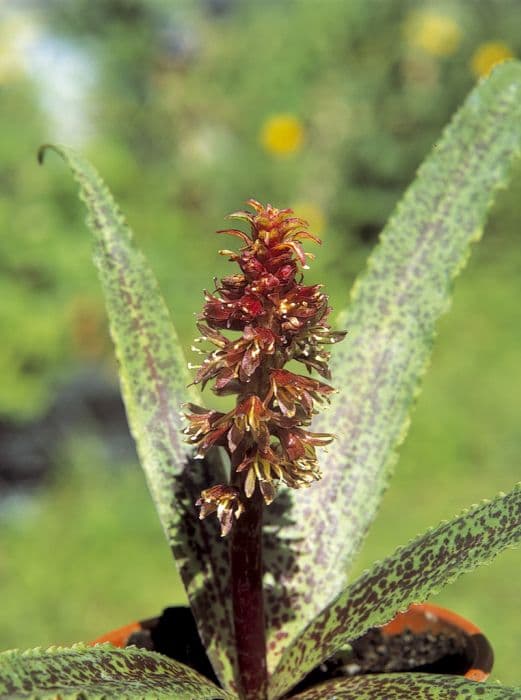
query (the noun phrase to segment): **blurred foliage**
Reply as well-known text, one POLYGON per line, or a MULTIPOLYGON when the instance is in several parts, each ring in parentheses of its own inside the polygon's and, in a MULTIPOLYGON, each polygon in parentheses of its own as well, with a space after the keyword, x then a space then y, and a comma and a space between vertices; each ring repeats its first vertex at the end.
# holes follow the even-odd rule
POLYGON ((34 145, 44 130, 31 85, 21 84, 6 88, 0 112, 0 224, 2 232, 0 239, 0 324, 3 340, 0 350, 0 370, 2 378, 2 391, 0 395, 0 414, 24 415, 36 412, 48 402, 51 382, 73 365, 75 356, 98 358, 101 354, 105 336, 103 308, 95 289, 88 248, 77 222, 76 207, 70 186, 51 174, 44 181, 36 165, 34 145), (92 337, 96 332, 100 337, 95 341, 92 337))
MULTIPOLYGON (((193 314, 200 307, 200 292, 225 265, 215 254, 221 243, 211 233, 222 226, 222 217, 250 196, 282 206, 297 204, 319 221, 327 244, 320 253, 312 276, 326 278, 334 301, 345 300, 345 289, 364 256, 364 245, 372 244, 395 202, 477 75, 487 73, 493 62, 521 52, 521 6, 514 0, 425 4, 406 0, 326 2, 327 12, 311 1, 200 0, 196 2, 149 0, 52 1, 34 5, 33 30, 80 47, 90 56, 96 77, 89 99, 88 138, 82 146, 115 192, 153 264, 187 345, 193 332, 193 314)), ((1 78, 0 153, 2 184, 0 212, 4 233, 0 247, 2 298, 0 322, 5 331, 0 356, 4 385, 0 400, 0 414, 31 415, 44 409, 55 380, 85 361, 111 364, 101 299, 89 259, 90 244, 69 181, 59 166, 39 172, 32 155, 41 141, 61 136, 47 124, 37 81, 16 71, 1 78)), ((9 47, 4 44, 0 65, 9 65, 9 47)))

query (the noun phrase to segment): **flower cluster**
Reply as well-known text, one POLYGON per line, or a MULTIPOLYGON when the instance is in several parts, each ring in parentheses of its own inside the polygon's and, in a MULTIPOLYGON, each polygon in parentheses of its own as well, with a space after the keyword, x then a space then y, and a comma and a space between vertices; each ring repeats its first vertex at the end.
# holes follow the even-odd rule
POLYGON ((291 209, 281 210, 249 200, 253 213, 239 211, 229 217, 249 224, 249 234, 237 229, 219 231, 239 238, 243 245, 237 253, 226 249, 219 252, 240 266, 241 273, 222 278, 213 293, 205 292, 205 304, 198 325, 201 336, 196 342, 210 342, 213 346, 198 369, 194 382, 203 386, 211 380, 216 395, 236 394, 236 407, 225 413, 189 404, 187 439, 196 449, 197 456, 202 457, 214 446, 223 446, 230 456, 232 468, 231 484, 214 486, 205 490, 197 503, 201 508, 200 518, 216 511, 224 535, 229 532, 235 519, 240 517, 257 488, 268 505, 274 499, 279 481, 296 489, 307 485, 321 477, 314 448, 329 444, 333 436, 308 430, 316 405, 328 401, 333 389, 322 381, 294 373, 284 368, 289 361, 296 360, 326 379, 330 378, 328 364, 330 353, 323 347, 342 339, 346 333, 332 331, 326 322, 330 309, 321 285, 303 286, 301 270, 307 269, 306 259, 313 256, 303 250, 302 241, 308 239, 319 242, 307 229, 307 223, 294 215, 291 209), (230 337, 230 331, 240 332, 239 337, 230 337))

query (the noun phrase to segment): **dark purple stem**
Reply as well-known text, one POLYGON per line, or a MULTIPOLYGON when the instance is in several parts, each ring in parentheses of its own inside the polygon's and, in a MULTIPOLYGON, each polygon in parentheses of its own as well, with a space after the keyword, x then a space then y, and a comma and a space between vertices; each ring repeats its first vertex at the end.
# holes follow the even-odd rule
POLYGON ((234 625, 239 668, 242 685, 241 697, 247 700, 265 700, 267 696, 267 675, 265 625, 262 579, 263 570, 262 559, 262 539, 263 499, 257 488, 248 503, 248 507, 234 525, 231 534, 230 552, 234 625))

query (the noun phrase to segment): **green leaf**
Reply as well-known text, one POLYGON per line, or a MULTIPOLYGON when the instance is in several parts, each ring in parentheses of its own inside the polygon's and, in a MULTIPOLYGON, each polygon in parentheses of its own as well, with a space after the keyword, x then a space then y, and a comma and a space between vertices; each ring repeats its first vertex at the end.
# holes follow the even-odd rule
POLYGON ((80 186, 80 196, 87 206, 89 227, 94 235, 95 247, 94 257, 104 292, 111 332, 119 365, 120 380, 129 423, 158 513, 184 582, 203 642, 216 672, 225 687, 231 687, 235 674, 236 659, 231 620, 231 605, 229 593, 229 572, 223 565, 227 558, 227 544, 221 540, 214 518, 200 523, 194 504, 201 489, 220 480, 221 465, 217 460, 193 462, 191 450, 183 439, 181 405, 195 398, 186 387, 191 380, 179 342, 154 275, 142 253, 135 246, 131 232, 110 193, 93 167, 68 147, 51 145, 42 147, 39 154, 41 161, 46 149, 51 148, 65 160, 80 186))
POLYGON ((384 230, 381 241, 369 259, 367 272, 355 283, 349 308, 342 314, 337 327, 348 330, 347 338, 332 350, 333 385, 339 389, 330 409, 317 417, 312 428, 338 436, 321 460, 324 478, 311 488, 288 495, 292 505, 285 512, 286 525, 278 530, 275 545, 285 544, 286 557, 281 567, 268 540, 269 581, 280 581, 267 604, 269 627, 269 667, 272 671, 283 651, 313 617, 329 603, 347 583, 349 569, 374 518, 394 465, 396 448, 405 438, 410 412, 429 359, 435 335, 436 320, 449 308, 452 281, 468 260, 471 243, 479 239, 496 190, 507 183, 512 163, 521 150, 521 63, 511 61, 495 69, 490 78, 477 85, 433 149, 384 230), (278 635, 281 619, 289 615, 293 618, 284 624, 285 636, 278 635), (282 571, 288 560, 293 562, 293 574, 282 571))
POLYGON ((521 540, 521 484, 518 484, 511 492, 479 505, 421 535, 386 559, 374 566, 341 592, 333 602, 312 621, 300 637, 288 648, 274 674, 271 683, 271 697, 279 697, 310 671, 344 645, 358 638, 370 628, 384 624, 414 603, 420 603, 465 572, 490 561, 505 548, 516 546, 521 540))
POLYGON ((413 700, 473 700, 519 700, 521 696, 521 688, 516 689, 495 685, 478 683, 456 676, 415 673, 366 675, 345 679, 339 679, 322 684, 292 697, 296 700, 413 700))
POLYGON ((117 649, 108 644, 91 647, 76 645, 71 648, 51 648, 47 650, 11 651, 0 654, 0 698, 20 699, 27 698, 73 700, 105 700, 109 698, 141 700, 145 698, 175 698, 179 700, 231 700, 236 697, 220 689, 193 669, 159 654, 135 648, 117 649))

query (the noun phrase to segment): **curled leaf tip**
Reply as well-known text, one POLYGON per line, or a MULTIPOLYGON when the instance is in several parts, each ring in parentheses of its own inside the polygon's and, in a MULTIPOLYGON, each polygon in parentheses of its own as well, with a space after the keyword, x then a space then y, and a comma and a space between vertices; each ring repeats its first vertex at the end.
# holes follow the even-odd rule
POLYGON ((52 144, 43 144, 38 148, 37 155, 37 160, 40 165, 42 165, 44 161, 46 151, 50 148, 52 148, 52 144))

